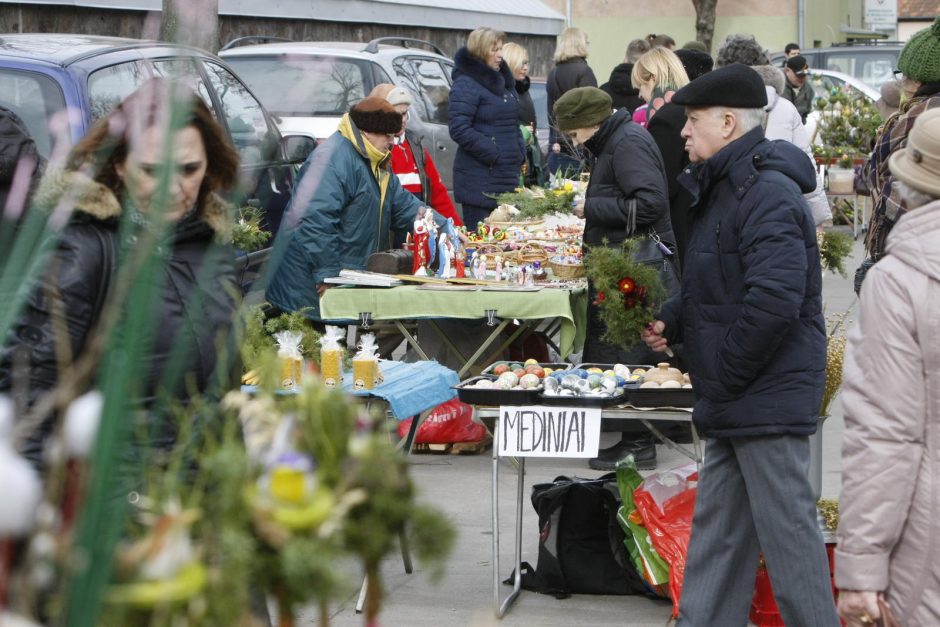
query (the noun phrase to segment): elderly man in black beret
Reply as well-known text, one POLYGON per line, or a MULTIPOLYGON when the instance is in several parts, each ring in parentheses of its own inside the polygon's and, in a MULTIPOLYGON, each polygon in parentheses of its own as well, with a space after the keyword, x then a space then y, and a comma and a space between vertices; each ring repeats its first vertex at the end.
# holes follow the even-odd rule
POLYGON ((809 436, 817 430, 825 375, 826 337, 821 305, 821 271, 814 222, 802 194, 816 187, 814 167, 806 154, 788 142, 765 140, 762 126, 767 95, 761 77, 746 65, 732 64, 704 75, 675 93, 671 102, 686 106, 688 120, 682 132, 692 163, 678 179, 693 195, 690 235, 680 297, 669 299, 643 339, 655 350, 664 350, 668 344, 682 342, 696 393, 693 422, 708 440, 700 478, 680 606, 679 626, 746 625, 759 557, 763 553, 783 620, 787 625, 838 626, 826 554, 817 524, 814 494, 807 475, 810 459, 809 436))

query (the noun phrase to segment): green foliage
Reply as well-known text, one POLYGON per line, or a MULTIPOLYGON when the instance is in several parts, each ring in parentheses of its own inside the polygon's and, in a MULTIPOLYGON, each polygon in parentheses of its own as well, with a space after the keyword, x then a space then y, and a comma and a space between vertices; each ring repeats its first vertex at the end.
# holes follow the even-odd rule
POLYGON ((517 188, 516 190, 502 193, 495 197, 498 204, 515 206, 519 211, 515 218, 522 219, 540 218, 555 213, 572 213, 572 202, 576 192, 572 189, 545 189, 537 187, 531 188, 517 188))
POLYGON ((853 244, 853 240, 848 234, 837 231, 826 231, 823 236, 820 247, 820 251, 823 267, 846 278, 845 260, 852 252, 853 244))
MULTIPOLYGON (((816 107, 820 112, 816 133, 822 141, 822 147, 814 147, 814 155, 826 161, 848 157, 850 164, 853 157, 861 158, 867 155, 871 150, 878 127, 883 123, 883 118, 877 108, 863 95, 852 88, 840 89, 834 88, 817 100, 816 107)), ((818 94, 822 83, 814 82, 818 94)))
POLYGON ((233 245, 236 249, 249 253, 264 248, 272 235, 268 232, 263 230, 260 225, 263 216, 261 210, 257 207, 249 205, 239 208, 237 218, 233 226, 233 245))
POLYGON ((586 251, 584 258, 585 273, 597 294, 596 303, 606 327, 604 341, 621 346, 631 346, 640 341, 640 333, 653 318, 665 298, 666 292, 662 285, 656 268, 636 262, 632 257, 640 239, 634 238, 624 242, 620 250, 603 246, 592 247, 586 251), (635 288, 631 294, 621 293, 620 282, 626 278, 632 279, 635 288))
POLYGON ((242 315, 244 327, 243 336, 240 346, 242 360, 246 371, 258 368, 265 362, 265 357, 277 353, 277 343, 274 338, 274 334, 280 331, 299 331, 303 333, 301 352, 306 360, 320 363, 320 335, 313 327, 311 322, 303 315, 303 311, 293 312, 286 312, 274 318, 266 319, 265 312, 266 305, 262 304, 245 308, 242 315))
POLYGON ((317 463, 318 480, 332 489, 338 488, 347 474, 345 464, 349 454, 349 443, 354 431, 358 415, 357 406, 339 391, 328 389, 318 381, 307 380, 299 394, 288 400, 285 405, 297 416, 299 429, 299 447, 312 454, 317 463))

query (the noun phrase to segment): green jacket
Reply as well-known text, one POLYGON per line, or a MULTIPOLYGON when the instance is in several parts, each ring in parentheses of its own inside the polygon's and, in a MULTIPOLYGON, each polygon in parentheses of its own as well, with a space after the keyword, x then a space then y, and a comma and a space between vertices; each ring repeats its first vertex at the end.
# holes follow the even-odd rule
MULTIPOLYGON (((327 278, 338 276, 341 269, 365 269, 369 255, 390 248, 390 230, 411 231, 421 201, 401 187, 397 177, 388 171, 388 153, 380 153, 367 143, 346 114, 341 122, 339 130, 317 147, 303 165, 291 204, 286 213, 275 245, 271 279, 266 292, 267 300, 282 310, 295 311, 306 308, 305 316, 320 320, 317 286, 327 278)), ((442 225, 444 220, 435 214, 435 219, 442 225)))

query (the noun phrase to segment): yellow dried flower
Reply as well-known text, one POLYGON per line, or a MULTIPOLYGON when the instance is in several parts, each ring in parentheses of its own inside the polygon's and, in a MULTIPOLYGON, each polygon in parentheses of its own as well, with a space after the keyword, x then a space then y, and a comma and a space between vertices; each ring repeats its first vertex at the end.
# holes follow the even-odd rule
POLYGON ((843 366, 846 343, 846 333, 848 310, 830 318, 831 329, 827 336, 826 378, 822 400, 819 412, 820 416, 828 416, 831 405, 840 390, 843 379, 843 366))

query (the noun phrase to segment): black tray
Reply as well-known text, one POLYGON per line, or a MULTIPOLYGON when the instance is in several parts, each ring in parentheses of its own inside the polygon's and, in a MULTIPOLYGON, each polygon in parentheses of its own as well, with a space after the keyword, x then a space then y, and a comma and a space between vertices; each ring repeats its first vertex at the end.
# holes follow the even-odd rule
POLYGON ((627 389, 626 393, 627 401, 637 407, 671 407, 690 408, 694 406, 695 398, 694 390, 690 388, 645 388, 637 387, 627 389))
POLYGON ((470 378, 453 387, 457 392, 459 400, 467 404, 491 406, 510 405, 534 405, 539 404, 542 388, 518 390, 481 389, 466 386, 482 379, 494 380, 489 376, 482 375, 470 378))
MULTIPOLYGON (((580 369, 599 368, 603 370, 612 370, 615 364, 595 363, 582 363, 574 366, 574 369, 580 369)), ((629 369, 631 373, 638 368, 642 368, 646 371, 655 366, 640 364, 623 364, 629 369)))
MULTIPOLYGON (((571 363, 561 363, 539 362, 538 365, 544 368, 550 368, 553 370, 567 370, 572 368, 571 363)), ((485 368, 481 373, 482 375, 498 376, 491 372, 498 362, 494 362, 485 368)), ((519 363, 523 368, 525 367, 523 362, 518 362, 510 360, 502 360, 502 363, 510 364, 511 363, 519 363)))
POLYGON ((625 392, 618 395, 608 397, 590 396, 586 397, 578 396, 556 396, 546 395, 540 391, 539 398, 540 404, 551 406, 590 407, 599 407, 603 408, 621 404, 627 402, 628 394, 625 392))

